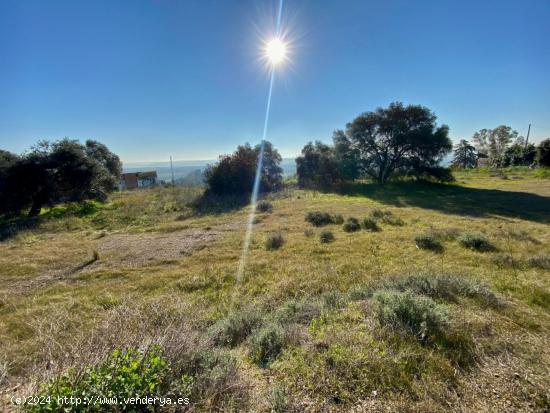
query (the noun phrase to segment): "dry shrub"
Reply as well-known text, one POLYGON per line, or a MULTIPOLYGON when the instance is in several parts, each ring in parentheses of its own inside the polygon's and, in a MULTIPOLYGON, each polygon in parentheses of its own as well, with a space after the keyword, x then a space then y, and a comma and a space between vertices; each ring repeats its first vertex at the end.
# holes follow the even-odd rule
POLYGON ((354 232, 359 231, 361 227, 358 220, 353 217, 349 217, 346 221, 343 226, 343 230, 346 232, 354 232))
POLYGON ((418 235, 414 238, 416 246, 421 249, 429 250, 440 253, 444 250, 443 246, 436 237, 429 233, 418 235))
POLYGON ((281 233, 277 232, 277 233, 270 234, 267 238, 265 244, 266 249, 269 251, 279 249, 284 243, 284 239, 281 233))

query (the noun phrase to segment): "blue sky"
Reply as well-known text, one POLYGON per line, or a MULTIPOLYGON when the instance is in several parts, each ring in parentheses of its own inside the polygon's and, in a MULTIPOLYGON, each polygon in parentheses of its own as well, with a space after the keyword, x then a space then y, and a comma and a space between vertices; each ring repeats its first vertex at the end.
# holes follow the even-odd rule
MULTIPOLYGON (((272 34, 278 1, 246 0, 126 0, 63 1, 55 0, 0 0, 0 148, 20 153, 39 139, 77 138, 101 140, 128 162, 166 160, 170 154, 176 159, 213 159, 246 141, 257 144, 262 133, 269 76, 259 59, 261 39, 272 34)), ((363 0, 351 1, 285 0, 282 25, 292 43, 291 63, 277 69, 268 137, 284 156, 295 156, 308 140, 330 141, 332 132, 361 113, 396 100, 426 105, 435 112, 440 123, 449 124, 452 139, 468 138, 479 128, 508 124, 524 135, 530 122, 535 142, 550 136, 550 0, 505 1, 447 1, 363 0)))

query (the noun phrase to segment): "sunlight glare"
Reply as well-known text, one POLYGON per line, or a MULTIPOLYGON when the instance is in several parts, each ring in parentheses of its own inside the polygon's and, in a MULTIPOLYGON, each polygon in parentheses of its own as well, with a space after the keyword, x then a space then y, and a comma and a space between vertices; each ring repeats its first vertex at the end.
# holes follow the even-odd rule
POLYGON ((266 55, 273 65, 275 65, 281 62, 285 59, 286 55, 286 47, 285 43, 280 40, 279 38, 275 38, 267 43, 266 48, 266 55))

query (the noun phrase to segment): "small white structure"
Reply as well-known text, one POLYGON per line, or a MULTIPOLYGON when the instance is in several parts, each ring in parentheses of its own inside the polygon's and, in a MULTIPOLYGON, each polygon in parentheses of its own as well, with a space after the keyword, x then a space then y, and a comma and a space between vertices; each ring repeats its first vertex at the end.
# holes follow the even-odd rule
POLYGON ((144 172, 122 173, 121 178, 119 185, 120 190, 130 189, 153 186, 158 184, 158 179, 156 171, 148 171, 144 172))

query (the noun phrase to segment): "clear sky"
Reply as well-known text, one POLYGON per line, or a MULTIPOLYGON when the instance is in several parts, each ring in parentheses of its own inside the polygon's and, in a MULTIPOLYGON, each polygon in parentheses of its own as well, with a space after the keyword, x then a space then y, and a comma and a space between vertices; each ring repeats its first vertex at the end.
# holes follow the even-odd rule
MULTIPOLYGON (((171 155, 176 159, 213 159, 247 141, 257 144, 262 134, 268 82, 267 72, 259 59, 261 38, 269 38, 273 30, 278 0, 93 0, 0 0, 0 148, 20 153, 39 139, 93 138, 104 142, 125 161, 161 161, 171 155)), ((268 137, 284 156, 295 156, 308 140, 330 141, 333 129, 341 128, 356 115, 397 100, 426 105, 437 114, 439 122, 449 124, 452 139, 468 138, 478 129, 507 123, 524 135, 530 122, 534 141, 550 137, 550 0, 435 0, 431 1, 383 0, 284 0, 283 27, 292 42, 291 62, 277 70, 268 137)))

